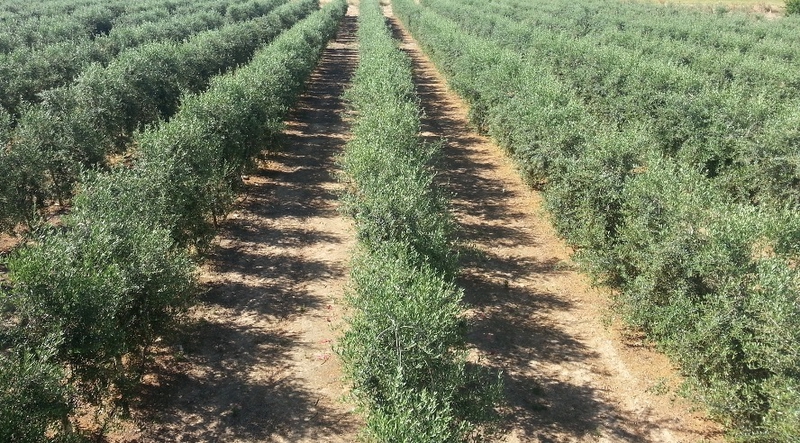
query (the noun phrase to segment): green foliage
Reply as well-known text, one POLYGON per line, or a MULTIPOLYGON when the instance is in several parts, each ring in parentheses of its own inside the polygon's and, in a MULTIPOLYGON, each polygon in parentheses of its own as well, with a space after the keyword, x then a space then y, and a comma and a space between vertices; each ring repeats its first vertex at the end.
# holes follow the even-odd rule
POLYGON ((7 442, 36 442, 59 441, 66 436, 61 426, 71 408, 67 401, 67 392, 62 383, 64 375, 60 367, 52 362, 52 350, 41 349, 35 350, 14 350, 0 352, 0 440, 7 442), (45 438, 45 432, 60 430, 56 438, 45 438))
POLYGON ((4 179, 0 181, 0 231, 7 232, 12 232, 17 225, 24 222, 31 225, 38 213, 37 211, 45 198, 43 191, 45 178, 42 172, 46 170, 46 165, 43 153, 34 149, 19 149, 9 152, 5 150, 0 151, 0 174, 4 179))
POLYGON ((450 251, 452 220, 441 215, 447 213, 446 199, 436 189, 430 167, 432 161, 438 153, 438 145, 419 146, 414 125, 404 125, 404 121, 411 120, 418 123, 415 104, 407 103, 370 110, 371 118, 360 119, 354 132, 356 137, 349 147, 350 152, 343 162, 344 169, 357 185, 358 191, 344 198, 346 210, 355 218, 359 239, 368 246, 377 247, 387 242, 404 242, 428 259, 437 269, 452 273, 455 265, 453 255, 450 251), (385 121, 393 121, 392 128, 386 128, 385 121), (385 147, 392 149, 375 149, 375 145, 385 147), (377 130, 376 126, 381 126, 383 130, 377 130))
MULTIPOLYGON (((98 108, 77 107, 79 98, 65 90, 54 90, 49 92, 45 104, 32 109, 21 118, 15 134, 14 144, 9 148, 12 156, 21 159, 39 159, 42 163, 39 173, 45 176, 31 179, 27 185, 44 184, 44 188, 38 190, 38 194, 63 201, 72 195, 74 184, 80 176, 84 165, 103 161, 107 134, 99 125, 98 108)), ((22 186, 22 183, 12 183, 16 186, 22 186)))
POLYGON ((269 0, 255 0, 246 2, 226 5, 226 10, 225 14, 228 20, 235 22, 239 21, 243 21, 251 18, 265 15, 278 5, 281 1, 269 0))
POLYGON ((476 426, 490 419, 493 406, 501 396, 500 379, 466 363, 464 338, 466 331, 465 321, 461 316, 461 292, 407 245, 400 243, 384 243, 380 248, 371 250, 355 260, 352 276, 356 294, 349 299, 358 312, 350 321, 350 326, 341 345, 341 353, 348 366, 357 395, 368 404, 368 432, 379 441, 398 442, 462 441, 468 438, 476 426))
MULTIPOLYGON (((713 412, 735 428, 745 429, 761 421, 763 414, 775 415, 767 400, 776 392, 769 386, 793 379, 799 355, 791 347, 800 337, 792 333, 781 333, 781 339, 771 338, 775 327, 787 327, 800 319, 796 291, 798 280, 790 265, 774 255, 774 246, 769 243, 769 231, 787 222, 769 212, 726 204, 722 195, 704 187, 702 176, 663 162, 655 162, 627 185, 624 211, 626 219, 619 234, 620 245, 615 255, 624 276, 621 298, 632 322, 648 331, 668 351, 683 363, 682 370, 692 376, 692 382, 713 412)), ((770 434, 776 431, 762 424, 757 433, 770 434)), ((795 426, 785 421, 777 426, 795 426)))
POLYGON ((5 145, 9 142, 11 134, 12 129, 11 124, 11 116, 6 109, 0 106, 0 146, 0 150, 5 151, 5 145))
MULTIPOLYGON (((224 24, 225 20, 221 13, 212 9, 217 1, 205 0, 194 2, 178 11, 174 10, 170 13, 167 7, 159 7, 151 2, 143 6, 146 10, 121 14, 115 18, 110 33, 97 35, 93 38, 81 38, 80 33, 76 31, 43 45, 30 46, 21 44, 0 53, 0 104, 16 116, 22 112, 25 103, 36 103, 40 101, 39 92, 66 85, 95 63, 105 66, 123 51, 147 43, 163 41, 181 41, 199 32, 220 27, 224 24)), ((237 16, 238 21, 250 20, 267 12, 265 8, 247 11, 258 15, 241 14, 237 16)), ((76 17, 58 12, 59 17, 51 18, 68 23, 76 17)), ((221 3, 223 8, 237 4, 221 3)), ((278 2, 263 2, 275 6, 278 2)), ((42 26, 52 25, 43 20, 42 26)), ((19 38, 19 33, 13 36, 19 38)))
POLYGON ((20 152, 8 153, 7 148, 11 135, 11 117, 4 109, 0 107, 0 177, 4 177, 0 182, 0 207, 7 209, 4 211, 0 210, 0 232, 12 232, 16 225, 22 221, 29 220, 34 215, 36 199, 42 197, 34 192, 39 188, 39 183, 30 181, 31 178, 40 176, 42 166, 40 152, 20 152))
MULTIPOLYGON (((45 231, 38 236, 35 245, 21 249, 9 259, 10 278, 13 284, 13 301, 23 326, 27 343, 40 343, 53 336, 62 338, 54 357, 60 362, 69 364, 76 378, 83 386, 83 395, 96 400, 113 383, 120 384, 136 375, 120 365, 121 357, 129 354, 137 356, 170 326, 176 314, 186 306, 193 291, 193 267, 185 254, 173 248, 167 231, 115 210, 113 194, 104 202, 95 202, 95 207, 105 206, 103 212, 76 211, 66 222, 66 229, 59 232, 45 231)), ((94 196, 102 195, 102 190, 95 190, 94 196)))
POLYGON ((793 15, 800 14, 800 0, 786 0, 786 13, 789 15, 793 15))

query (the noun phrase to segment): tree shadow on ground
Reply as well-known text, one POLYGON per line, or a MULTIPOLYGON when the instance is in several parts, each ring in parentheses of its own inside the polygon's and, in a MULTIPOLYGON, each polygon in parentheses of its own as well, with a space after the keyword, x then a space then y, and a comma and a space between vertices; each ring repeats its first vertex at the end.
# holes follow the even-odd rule
POLYGON ((311 419, 315 419, 315 427, 338 434, 340 424, 346 427, 350 420, 349 414, 341 414, 318 406, 319 397, 303 388, 281 362, 299 338, 288 332, 262 334, 253 329, 200 320, 187 325, 177 339, 184 344, 173 349, 170 354, 156 356, 163 365, 146 378, 139 398, 148 406, 140 409, 139 422, 153 425, 154 431, 149 437, 157 441, 218 441, 239 440, 262 441, 277 435, 285 434, 287 429, 297 430, 306 427, 310 434, 316 432, 309 426, 303 426, 311 419))

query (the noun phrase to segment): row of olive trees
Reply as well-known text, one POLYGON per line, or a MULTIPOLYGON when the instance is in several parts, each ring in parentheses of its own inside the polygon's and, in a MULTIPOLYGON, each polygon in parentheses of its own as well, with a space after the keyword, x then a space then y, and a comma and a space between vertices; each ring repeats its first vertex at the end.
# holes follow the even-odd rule
MULTIPOLYGON (((740 26, 755 35, 738 37, 732 32, 728 39, 719 41, 720 48, 711 50, 689 38, 684 41, 653 39, 638 28, 652 25, 652 17, 630 13, 623 29, 598 5, 597 22, 608 24, 604 27, 593 21, 591 34, 576 38, 578 23, 566 24, 556 32, 546 29, 531 30, 527 25, 538 21, 540 13, 534 9, 524 9, 513 19, 485 10, 480 5, 470 6, 445 0, 428 0, 431 9, 463 25, 474 35, 489 39, 502 47, 536 54, 538 65, 544 66, 583 101, 592 114, 607 127, 636 131, 663 154, 699 170, 738 201, 762 205, 800 204, 800 165, 796 160, 794 143, 800 124, 799 102, 800 74, 790 60, 800 58, 800 50, 782 52, 782 57, 766 55, 767 49, 784 46, 779 38, 765 37, 755 45, 762 23, 757 21, 740 26)), ((662 18, 663 22, 680 24, 685 15, 704 25, 703 29, 724 28, 742 20, 692 12, 662 18)), ((482 127, 487 125, 481 109, 475 109, 475 119, 482 127)), ((498 138, 506 136, 496 130, 498 138)), ((615 12, 625 6, 617 5, 615 12)))
MULTIPOLYGON (((633 68, 658 65, 658 61, 643 59, 638 63, 607 63, 611 60, 627 60, 622 49, 608 47, 574 38, 570 45, 557 38, 542 39, 533 50, 511 40, 522 35, 487 8, 478 8, 471 19, 452 20, 430 8, 404 0, 396 0, 394 8, 449 79, 452 86, 470 102, 474 122, 495 137, 507 149, 531 184, 542 189, 557 229, 577 250, 578 257, 598 279, 619 289, 618 308, 633 325, 642 329, 679 363, 695 393, 733 434, 745 441, 792 441, 800 432, 800 378, 797 370, 800 365, 800 274, 796 266, 800 253, 796 156, 798 113, 773 100, 781 114, 766 127, 751 127, 758 144, 744 135, 728 138, 746 118, 761 119, 745 91, 735 88, 708 89, 693 80, 703 75, 686 69, 688 80, 674 75, 680 71, 663 63, 663 70, 633 68), (706 116, 703 104, 721 112, 706 116), (491 34, 482 33, 488 20, 494 26, 491 34), (677 86, 700 85, 681 94, 677 86), (663 148, 675 141, 674 149, 663 148)), ((529 28, 528 34, 552 36, 547 30, 529 28)), ((626 19, 636 28, 635 14, 626 19)))
POLYGON ((9 17, 2 23, 5 25, 0 33, 0 53, 6 53, 21 47, 38 47, 66 40, 89 39, 109 32, 113 25, 114 20, 127 12, 125 1, 116 0, 103 4, 99 2, 75 8, 75 2, 65 2, 63 9, 55 9, 23 12, 9 17))
POLYGON ((327 41, 333 36, 346 7, 345 1, 337 1, 312 14, 255 54, 250 63, 234 72, 215 77, 205 93, 184 95, 180 109, 169 122, 146 130, 135 137, 139 150, 133 163, 87 176, 72 210, 59 227, 41 228, 34 236, 34 241, 14 252, 7 261, 9 284, 2 289, 3 317, 0 338, 0 441, 80 440, 81 436, 71 428, 70 415, 79 402, 113 401, 124 408, 140 379, 142 363, 155 339, 167 331, 194 296, 196 252, 208 243, 216 218, 224 215, 237 191, 241 173, 259 151, 270 148, 282 130, 282 120, 302 90, 327 41))
POLYGON ((203 11, 216 16, 221 16, 227 21, 242 20, 244 16, 255 16, 265 3, 261 0, 206 0, 202 1, 182 0, 151 0, 132 2, 121 0, 49 0, 38 2, 4 2, 0 7, 0 54, 7 54, 17 51, 36 51, 54 44, 68 42, 78 45, 95 41, 104 46, 122 43, 128 37, 137 35, 137 30, 131 31, 141 25, 149 25, 167 18, 184 16, 203 11))
POLYGON ((15 117, 22 113, 26 104, 37 103, 41 100, 40 92, 68 84, 93 64, 107 65, 123 51, 149 42, 166 41, 181 41, 201 31, 218 28, 226 24, 247 20, 266 14, 275 6, 272 0, 250 0, 245 3, 231 3, 224 0, 202 0, 170 12, 161 0, 152 0, 146 3, 150 7, 144 11, 122 15, 115 18, 113 27, 108 33, 92 38, 62 39, 49 44, 31 47, 21 46, 0 55, 0 106, 15 117))
POLYGON ((419 137, 420 111, 414 89, 409 58, 396 47, 377 0, 361 1, 358 34, 360 60, 351 87, 345 94, 354 110, 353 138, 347 145, 342 164, 349 191, 344 197, 345 211, 355 219, 360 246, 352 270, 353 292, 348 299, 355 311, 341 345, 341 352, 357 397, 367 411, 367 432, 371 439, 382 442, 453 442, 478 439, 481 426, 488 420, 501 393, 499 379, 466 362, 462 292, 452 282, 457 269, 453 240, 454 227, 446 198, 434 183, 435 161, 441 146, 422 143, 419 137))

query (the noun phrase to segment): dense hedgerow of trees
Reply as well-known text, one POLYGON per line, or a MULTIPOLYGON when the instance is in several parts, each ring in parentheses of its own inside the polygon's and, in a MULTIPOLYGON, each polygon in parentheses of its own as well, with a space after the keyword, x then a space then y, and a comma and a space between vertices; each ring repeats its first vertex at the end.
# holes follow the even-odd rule
POLYGON ((255 54, 249 63, 233 72, 213 78, 206 92, 183 96, 181 107, 169 122, 145 130, 135 138, 139 148, 131 165, 120 164, 108 172, 93 172, 85 178, 72 210, 59 227, 42 228, 33 233, 33 240, 7 258, 8 284, 0 289, 0 401, 0 438, 4 441, 74 441, 82 438, 71 426, 70 415, 78 403, 112 402, 123 407, 140 377, 141 364, 154 340, 166 331, 190 302, 194 293, 196 252, 206 246, 216 219, 224 215, 237 191, 241 173, 257 153, 273 144, 282 129, 281 122, 303 88, 327 41, 333 36, 346 8, 346 2, 336 0, 291 28, 255 54))
MULTIPOLYGON (((540 63, 549 65, 560 80, 575 91, 589 109, 611 127, 652 127, 640 132, 649 132, 653 143, 665 154, 699 169, 742 201, 770 205, 783 203, 800 204, 800 172, 791 140, 799 127, 797 91, 800 87, 800 77, 795 67, 800 57, 793 57, 794 63, 764 57, 762 51, 755 49, 742 55, 743 45, 724 45, 713 51, 693 51, 707 56, 692 56, 693 62, 675 53, 673 43, 653 42, 659 46, 643 50, 648 44, 620 46, 610 44, 598 45, 597 41, 610 34, 626 35, 614 26, 607 32, 596 31, 576 41, 573 35, 528 30, 527 24, 492 15, 486 20, 475 20, 481 9, 450 8, 445 15, 478 30, 475 34, 490 38, 502 45, 530 51, 538 56, 540 63)), ((431 2, 433 8, 440 12, 442 2, 431 2)), ((639 31, 627 31, 641 39, 639 31)))
POLYGON ((136 28, 140 25, 152 24, 170 17, 176 18, 204 11, 210 14, 223 17, 227 20, 241 20, 247 15, 251 17, 259 15, 258 10, 263 8, 266 3, 261 0, 205 0, 201 1, 183 0, 152 0, 132 2, 122 0, 102 1, 49 0, 41 2, 24 2, 8 1, 0 5, 0 22, 3 26, 0 30, 0 54, 5 54, 22 49, 34 50, 43 48, 51 44, 68 42, 75 43, 97 40, 108 44, 107 36, 114 42, 121 36, 113 36, 117 33, 137 35, 141 30, 136 28))
POLYGON ((472 121, 507 149, 530 184, 542 190, 558 231, 575 247, 577 256, 599 280, 618 289, 617 304, 621 313, 676 359, 694 392, 737 438, 747 441, 790 441, 800 433, 800 299, 800 272, 796 269, 800 252, 800 181, 797 46, 785 43, 798 39, 794 19, 766 22, 746 16, 690 12, 650 5, 547 2, 531 7, 525 3, 499 0, 488 3, 423 0, 421 7, 407 0, 396 0, 395 9, 460 94, 470 102, 472 121), (711 42, 697 38, 701 31, 711 42))
POLYGON ((38 103, 42 91, 67 84, 94 63, 105 65, 112 61, 120 52, 150 42, 169 40, 180 41, 198 32, 219 27, 227 23, 247 20, 266 14, 274 5, 274 1, 261 1, 254 7, 257 2, 229 3, 222 0, 206 0, 178 8, 168 8, 168 4, 151 3, 148 9, 119 16, 114 19, 112 29, 107 33, 92 38, 62 39, 47 45, 18 47, 0 56, 0 105, 13 115, 18 116, 26 103, 38 103))
POLYGON ((0 153, 0 175, 7 177, 0 186, 0 229, 9 231, 22 222, 30 222, 36 219, 38 209, 53 201, 62 202, 69 199, 84 170, 91 167, 105 165, 111 154, 125 152, 135 131, 151 123, 170 118, 178 108, 183 93, 202 91, 214 75, 247 62, 257 48, 309 13, 317 4, 312 0, 300 0, 281 5, 282 0, 272 0, 269 6, 276 7, 273 12, 255 19, 237 22, 196 34, 184 42, 154 42, 125 51, 106 66, 92 65, 71 85, 47 91, 40 104, 29 107, 19 119, 9 138, 8 147, 0 153))
POLYGON ((87 39, 106 34, 112 29, 114 20, 127 12, 123 1, 113 1, 106 3, 96 2, 80 7, 76 6, 62 10, 21 12, 12 18, 4 21, 4 27, 0 34, 0 53, 5 53, 20 47, 37 47, 67 40, 78 40, 87 39))
POLYGON ((368 437, 381 442, 454 442, 478 438, 478 429, 489 418, 501 392, 499 380, 466 362, 465 340, 466 326, 463 316, 462 293, 453 283, 456 266, 453 241, 454 224, 449 213, 447 200, 434 183, 434 165, 440 145, 423 144, 419 138, 420 115, 411 74, 410 59, 396 47, 377 1, 361 1, 358 33, 360 60, 352 85, 346 94, 354 113, 353 136, 341 161, 349 191, 344 197, 345 211, 355 219, 360 248, 352 267, 353 292, 348 299, 355 311, 341 345, 341 353, 358 399, 366 408, 368 437))

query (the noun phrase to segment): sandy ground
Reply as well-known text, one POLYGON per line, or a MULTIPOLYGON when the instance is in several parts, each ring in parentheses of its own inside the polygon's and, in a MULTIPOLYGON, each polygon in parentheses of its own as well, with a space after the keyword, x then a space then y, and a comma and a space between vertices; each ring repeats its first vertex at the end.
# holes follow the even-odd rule
POLYGON ((394 31, 414 63, 415 79, 425 116, 422 128, 430 139, 446 139, 441 181, 452 193, 454 210, 460 227, 460 239, 464 247, 460 284, 465 290, 472 326, 469 339, 474 360, 503 372, 508 403, 495 441, 512 442, 680 442, 721 441, 720 428, 673 391, 681 380, 665 357, 609 324, 609 293, 592 288, 570 260, 570 250, 558 239, 543 210, 541 196, 527 188, 500 148, 469 129, 466 105, 447 89, 446 83, 396 19, 391 19, 394 31))
POLYGON ((333 346, 342 329, 343 296, 349 272, 348 265, 354 243, 354 232, 350 220, 338 213, 335 156, 341 152, 347 136, 347 125, 340 120, 345 108, 340 98, 357 63, 355 8, 350 10, 337 39, 328 46, 306 92, 287 123, 286 145, 282 152, 270 153, 257 170, 245 178, 245 197, 223 225, 200 279, 206 289, 179 335, 166 341, 145 378, 143 389, 133 408, 133 419, 111 433, 111 441, 147 442, 354 442, 363 425, 347 398, 348 390, 333 346))

